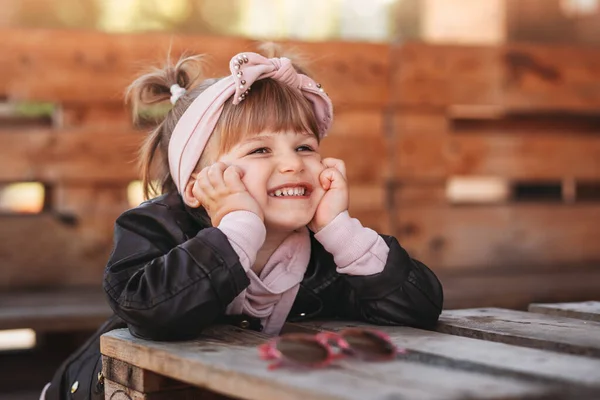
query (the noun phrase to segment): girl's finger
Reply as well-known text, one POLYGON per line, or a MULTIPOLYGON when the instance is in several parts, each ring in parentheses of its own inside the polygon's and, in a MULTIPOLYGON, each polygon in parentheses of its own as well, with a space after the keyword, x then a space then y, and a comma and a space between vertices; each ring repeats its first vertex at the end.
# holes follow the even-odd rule
POLYGON ((339 187, 345 180, 343 176, 340 171, 335 168, 328 168, 321 172, 319 179, 322 186, 325 190, 330 190, 328 189, 339 187))
POLYGON ((333 158, 325 158, 320 162, 327 168, 334 168, 338 170, 345 179, 346 177, 346 168, 345 164, 342 160, 333 158))
POLYGON ((217 162, 208 167, 207 177, 211 185, 215 190, 217 192, 221 192, 225 191, 225 184, 223 178, 223 173, 228 167, 225 163, 217 162))
POLYGON ((202 169, 198 175, 195 182, 192 190, 193 194, 197 196, 201 191, 208 195, 212 196, 214 192, 214 188, 212 186, 208 177, 208 171, 209 167, 205 167, 207 168, 202 169))
POLYGON ((208 211, 210 207, 212 201, 207 194, 207 191, 202 188, 200 180, 197 179, 194 183, 192 190, 192 195, 194 196, 194 200, 197 201, 197 206, 202 206, 208 211))
POLYGON ((224 172, 223 176, 224 182, 229 191, 236 192, 242 192, 247 190, 247 189, 242 180, 244 173, 242 169, 236 166, 231 165, 224 172))

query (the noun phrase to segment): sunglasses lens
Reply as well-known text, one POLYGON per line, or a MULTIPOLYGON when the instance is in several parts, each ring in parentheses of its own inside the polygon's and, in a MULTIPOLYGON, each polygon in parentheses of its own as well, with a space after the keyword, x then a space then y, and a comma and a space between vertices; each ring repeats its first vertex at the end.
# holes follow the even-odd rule
POLYGON ((353 351, 360 354, 361 356, 374 359, 391 358, 396 354, 396 349, 394 345, 387 340, 377 335, 376 333, 368 331, 355 331, 353 332, 348 332, 343 334, 343 337, 350 346, 353 351))
POLYGON ((329 356, 327 348, 317 341, 310 338, 288 338, 282 337, 277 344, 277 350, 286 358, 296 363, 305 365, 318 364, 327 360, 329 356))

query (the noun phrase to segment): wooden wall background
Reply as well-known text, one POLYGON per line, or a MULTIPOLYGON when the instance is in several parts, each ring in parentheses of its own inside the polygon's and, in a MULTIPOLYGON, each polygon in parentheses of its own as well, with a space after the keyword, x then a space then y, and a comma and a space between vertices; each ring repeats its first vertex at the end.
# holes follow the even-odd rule
MULTIPOLYGON (((281 43, 313 58, 312 70, 331 97, 337 110, 333 130, 322 146, 326 155, 346 159, 351 187, 351 214, 380 232, 395 234, 414 257, 421 259, 440 275, 445 287, 447 308, 492 305, 520 308, 531 301, 561 301, 597 298, 600 291, 600 202, 580 199, 577 188, 595 187, 600 177, 600 49, 522 45, 468 47, 416 44, 393 45, 344 42, 309 43, 281 43), (551 183, 559 185, 562 194, 559 200, 519 202, 512 196, 492 204, 452 204, 444 193, 449 178, 487 176, 503 178, 512 184, 551 183)), ((0 292, 99 286, 111 245, 114 219, 127 207, 127 184, 136 179, 135 152, 145 132, 135 129, 123 104, 123 90, 141 68, 163 60, 170 45, 175 57, 185 50, 211 54, 209 75, 221 75, 233 53, 253 50, 256 43, 240 38, 174 36, 163 34, 108 34, 78 31, 0 29, 0 96, 9 102, 46 101, 59 104, 59 111, 46 125, 16 125, 5 121, 0 127, 0 182, 41 181, 48 188, 44 212, 34 215, 0 215, 0 292)))

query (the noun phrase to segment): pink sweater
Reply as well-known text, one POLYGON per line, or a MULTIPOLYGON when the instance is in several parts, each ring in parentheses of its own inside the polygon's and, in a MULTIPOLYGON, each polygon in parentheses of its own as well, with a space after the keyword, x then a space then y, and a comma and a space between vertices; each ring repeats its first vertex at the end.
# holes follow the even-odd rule
MULTIPOLYGON (((218 227, 224 232, 236 253, 250 280, 250 285, 226 309, 227 314, 239 314, 244 313, 261 319, 264 328, 263 332, 270 335, 278 335, 292 306, 310 259, 310 236, 307 228, 300 229, 292 233, 271 256, 258 277, 251 269, 259 250, 263 244, 266 236, 266 230, 262 221, 256 214, 246 211, 236 211, 225 216, 218 227)), ((375 231, 362 226, 358 220, 350 217, 347 211, 340 214, 330 223, 314 236, 333 257, 339 273, 353 275, 371 275, 383 271, 390 248, 375 231)))

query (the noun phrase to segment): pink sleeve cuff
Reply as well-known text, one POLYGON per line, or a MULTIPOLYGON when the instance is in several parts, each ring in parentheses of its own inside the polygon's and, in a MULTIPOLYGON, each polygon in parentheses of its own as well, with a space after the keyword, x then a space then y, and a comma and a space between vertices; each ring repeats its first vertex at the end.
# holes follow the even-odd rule
POLYGON ((227 237, 231 245, 238 255, 243 268, 247 271, 251 269, 256 260, 257 253, 264 243, 266 236, 266 229, 264 224, 260 217, 249 211, 234 211, 224 216, 221 221, 218 227, 227 237))
POLYGON ((346 210, 318 232, 315 237, 334 258, 339 273, 354 275, 371 275, 381 272, 385 266, 389 251, 389 247, 375 230, 364 227, 357 219, 350 217, 346 210))

